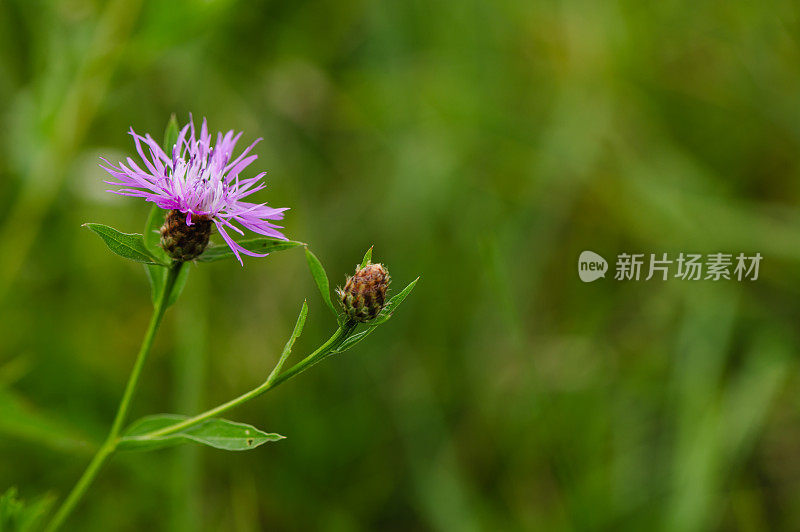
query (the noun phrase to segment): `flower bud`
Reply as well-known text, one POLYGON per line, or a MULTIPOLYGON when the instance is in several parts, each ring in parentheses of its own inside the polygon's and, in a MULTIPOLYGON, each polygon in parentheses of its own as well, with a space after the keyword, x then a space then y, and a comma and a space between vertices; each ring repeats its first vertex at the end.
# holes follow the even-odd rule
POLYGON ((348 277, 344 288, 336 290, 346 314, 352 319, 359 322, 366 322, 374 319, 385 305, 387 288, 390 283, 390 277, 388 271, 380 264, 369 264, 363 268, 357 269, 353 277, 348 277))
POLYGON ((210 217, 193 215, 191 219, 192 225, 186 223, 187 214, 176 210, 169 210, 166 216, 165 222, 161 229, 161 246, 174 260, 187 261, 194 259, 204 251, 208 244, 212 226, 210 217))

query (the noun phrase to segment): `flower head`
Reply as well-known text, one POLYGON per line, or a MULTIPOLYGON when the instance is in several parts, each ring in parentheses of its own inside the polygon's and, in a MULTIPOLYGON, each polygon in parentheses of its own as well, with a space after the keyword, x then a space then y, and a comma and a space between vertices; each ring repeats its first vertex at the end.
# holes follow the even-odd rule
POLYGON ((124 187, 110 192, 128 196, 142 197, 164 209, 185 215, 185 225, 189 227, 195 225, 192 220, 212 221, 222 237, 242 264, 241 254, 260 257, 266 255, 250 251, 235 242, 228 233, 228 229, 244 234, 234 223, 261 235, 283 239, 287 239, 271 221, 282 219, 285 208, 273 208, 266 205, 242 201, 246 197, 264 188, 266 184, 261 181, 266 172, 241 180, 240 173, 258 157, 248 154, 261 139, 257 139, 234 159, 234 148, 242 133, 234 134, 233 130, 216 135, 216 143, 212 146, 205 118, 197 138, 194 124, 190 117, 189 123, 180 130, 176 143, 168 155, 150 135, 140 136, 131 128, 130 133, 144 165, 143 169, 131 158, 127 157, 127 165, 121 162, 116 166, 103 159, 107 166, 100 166, 117 180, 105 182, 109 184, 124 187))
POLYGON ((391 280, 387 269, 381 264, 368 264, 362 268, 357 267, 356 272, 352 277, 348 277, 344 288, 337 289, 337 294, 347 315, 352 319, 359 322, 366 322, 374 319, 384 307, 387 290, 391 280))

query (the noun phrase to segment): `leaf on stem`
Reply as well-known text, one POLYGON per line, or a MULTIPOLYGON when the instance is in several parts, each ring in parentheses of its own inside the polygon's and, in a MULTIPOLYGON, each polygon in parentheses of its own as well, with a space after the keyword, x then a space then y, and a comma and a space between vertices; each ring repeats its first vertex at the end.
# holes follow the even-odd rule
MULTIPOLYGON (((266 237, 253 238, 255 239, 244 240, 237 243, 249 251, 260 253, 269 253, 306 245, 305 243, 295 241, 266 237)), ((233 252, 227 245, 220 245, 218 246, 209 246, 200 256, 195 259, 199 262, 212 262, 236 257, 233 252)))
POLYGON ((312 276, 324 301, 330 310, 337 319, 338 321, 338 314, 332 302, 330 294, 330 285, 324 268, 318 258, 306 247, 305 253, 308 265, 312 276))
MULTIPOLYGON (((164 222, 165 214, 166 211, 153 204, 146 222, 143 235, 143 241, 148 250, 157 257, 164 263, 169 263, 170 259, 166 253, 160 245, 160 229, 164 222)), ((154 305, 159 299, 163 290, 168 272, 160 266, 146 264, 145 268, 151 288, 151 298, 154 305)))
POLYGON ((163 262, 146 248, 141 234, 133 234, 123 233, 106 225, 94 223, 86 223, 82 225, 91 230, 101 237, 106 245, 113 253, 133 261, 148 264, 166 266, 167 264, 163 262))
MULTIPOLYGON (((143 237, 143 242, 150 252, 165 264, 169 264, 172 260, 160 245, 160 229, 164 222, 166 211, 154 204, 148 216, 143 237)), ((165 286, 169 270, 159 266, 147 264, 145 268, 151 287, 151 298, 154 305, 159 301, 165 286)), ((189 272, 189 263, 183 263, 179 272, 167 301, 167 307, 175 303, 185 287, 189 272)))
POLYGON ((376 328, 390 319, 394 310, 401 304, 414 288, 419 279, 419 277, 408 285, 399 293, 390 299, 386 305, 375 319, 367 324, 367 328, 362 331, 347 338, 333 353, 341 353, 353 347, 367 337, 376 328))
POLYGON ((166 211, 153 204, 148 215, 145 225, 143 237, 143 241, 148 250, 157 257, 163 258, 165 262, 168 262, 168 256, 160 245, 160 231, 165 219, 166 211))
POLYGON ((294 343, 301 334, 304 326, 308 311, 307 302, 304 300, 301 310, 292 333, 283 350, 278 362, 265 382, 270 383, 279 373, 290 354, 294 343))
POLYGON ((177 445, 183 443, 197 443, 224 450, 235 451, 250 450, 270 441, 275 441, 285 438, 279 434, 263 432, 250 425, 217 418, 210 419, 175 433, 158 437, 146 437, 148 433, 162 429, 188 419, 186 415, 160 414, 142 418, 133 423, 125 432, 119 443, 119 449, 124 450, 148 450, 177 445))
POLYGON ((418 277, 408 285, 400 292, 390 299, 373 322, 375 325, 379 325, 387 321, 391 318, 393 312, 406 298, 414 288, 420 277, 418 277))
POLYGON ((371 246, 367 251, 364 256, 362 261, 358 269, 362 269, 368 265, 371 261, 373 248, 375 246, 371 246))
POLYGON ((167 308, 175 303, 185 287, 190 269, 190 263, 184 261, 181 265, 170 294, 167 300, 167 308))

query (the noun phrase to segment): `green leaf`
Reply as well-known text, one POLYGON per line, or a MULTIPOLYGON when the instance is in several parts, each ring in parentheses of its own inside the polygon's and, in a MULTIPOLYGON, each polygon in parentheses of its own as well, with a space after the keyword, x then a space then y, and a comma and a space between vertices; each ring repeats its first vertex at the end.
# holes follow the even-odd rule
POLYGON ((169 262, 168 256, 160 245, 160 231, 165 219, 166 211, 155 204, 153 204, 150 210, 145 226, 143 237, 143 241, 147 249, 154 255, 158 257, 163 258, 164 262, 169 262))
MULTIPOLYGON (((237 242, 237 243, 249 251, 260 253, 269 253, 306 245, 305 243, 274 238, 266 237, 261 237, 237 242)), ((196 260, 200 262, 210 262, 232 258, 236 257, 231 249, 226 245, 218 245, 216 246, 209 246, 196 260)))
POLYGON ((163 263, 147 249, 140 234, 127 234, 105 225, 94 223, 87 223, 82 225, 91 230, 101 237, 109 249, 116 254, 123 257, 141 263, 167 266, 163 263))
POLYGON ((151 299, 154 306, 159 299, 164 288, 167 272, 168 270, 158 265, 145 264, 145 269, 151 289, 151 299))
POLYGON ((382 324, 390 319, 393 312, 406 298, 414 288, 420 277, 418 277, 408 285, 399 293, 390 299, 373 322, 376 325, 382 324))
POLYGON ((41 529, 42 520, 56 499, 51 496, 45 496, 26 504, 17 498, 18 495, 17 488, 11 487, 4 494, 0 496, 0 531, 5 532, 28 532, 41 529))
POLYGON ((309 268, 312 276, 326 304, 338 321, 338 314, 332 302, 330 294, 330 285, 324 268, 318 258, 307 248, 305 251, 309 268))
POLYGON ((362 331, 347 338, 333 353, 341 353, 353 347, 360 342, 374 330, 378 325, 373 325, 362 331))
POLYGON ((286 360, 290 354, 294 343, 301 334, 305 323, 308 311, 307 302, 304 300, 302 307, 293 331, 283 350, 278 362, 268 377, 267 382, 271 382, 280 372, 286 360))
MULTIPOLYGON (((170 264, 172 260, 160 245, 160 229, 164 222, 166 211, 154 204, 151 209, 145 227, 145 231, 143 235, 143 241, 148 250, 164 264, 170 264)), ((154 305, 160 299, 168 274, 168 269, 158 266, 149 264, 145 266, 151 288, 151 298, 154 305)), ((183 263, 173 286, 172 291, 167 301, 167 307, 175 303, 185 287, 189 272, 189 263, 183 263)))
POLYGON ((285 438, 279 434, 263 432, 250 425, 216 418, 207 420, 181 431, 164 436, 153 438, 143 438, 142 435, 164 428, 189 418, 185 416, 170 414, 161 414, 142 418, 133 423, 125 432, 119 443, 119 448, 126 450, 149 450, 176 445, 183 443, 197 443, 224 450, 237 451, 253 449, 269 441, 275 441, 285 438))
POLYGON ((173 285, 172 290, 167 301, 167 307, 173 305, 177 300, 185 287, 190 269, 190 263, 185 262, 181 264, 180 269, 173 285))
MULTIPOLYGON (((145 226, 143 237, 143 241, 148 250, 162 262, 166 264, 171 260, 160 245, 160 229, 164 222, 165 215, 166 211, 153 204, 149 213, 145 226)), ((167 270, 161 266, 146 264, 145 268, 151 288, 151 298, 154 305, 159 299, 166 281, 167 274, 167 270)))
POLYGON ((362 269, 368 265, 371 261, 373 248, 375 246, 371 246, 367 251, 365 254, 363 259, 358 269, 362 269))
MULTIPOLYGON (((169 270, 160 266, 146 265, 146 271, 151 287, 151 298, 154 306, 161 296, 165 286, 169 270)), ((167 307, 173 305, 177 300, 181 294, 186 284, 190 269, 190 265, 187 261, 180 265, 180 270, 173 285, 171 293, 167 300, 167 307)))
POLYGON ((419 279, 419 277, 408 285, 399 293, 390 299, 389 301, 374 320, 368 323, 367 329, 348 337, 333 353, 340 353, 350 349, 363 340, 370 334, 380 325, 384 323, 390 319, 394 310, 400 305, 413 289, 419 279))
POLYGON ((165 129, 163 148, 168 158, 172 158, 172 150, 177 141, 179 130, 177 119, 175 113, 172 113, 165 129))

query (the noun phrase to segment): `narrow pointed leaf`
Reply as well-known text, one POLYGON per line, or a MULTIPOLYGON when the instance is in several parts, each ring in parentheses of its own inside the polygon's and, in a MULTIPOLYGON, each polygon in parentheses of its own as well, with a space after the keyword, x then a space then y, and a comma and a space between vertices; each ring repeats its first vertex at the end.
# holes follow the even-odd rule
POLYGON ((187 419, 187 416, 174 414, 158 414, 143 417, 135 421, 123 432, 119 445, 119 450, 148 450, 155 449, 177 445, 184 442, 182 439, 174 434, 160 438, 142 438, 146 434, 170 426, 187 419))
MULTIPOLYGON (((236 242, 249 251, 260 253, 269 253, 306 245, 305 243, 266 237, 257 238, 236 242)), ((210 262, 227 259, 235 258, 233 251, 226 245, 214 245, 207 248, 196 260, 199 262, 210 262)))
POLYGON ((330 285, 324 268, 318 258, 307 248, 305 251, 308 265, 312 276, 324 301, 334 316, 338 318, 338 314, 332 302, 330 292, 330 285))
POLYGON ((104 242, 113 253, 133 261, 148 264, 156 264, 167 265, 163 263, 147 249, 140 234, 133 234, 123 233, 115 229, 105 225, 94 223, 87 223, 83 225, 90 229, 103 239, 104 242))
POLYGON ((371 246, 367 251, 364 256, 362 261, 358 269, 362 269, 368 265, 371 261, 373 248, 375 246, 371 246))
POLYGON ((414 288, 419 279, 419 277, 407 285, 400 293, 399 293, 391 298, 384 307, 374 321, 375 326, 381 324, 390 319, 393 312, 406 298, 414 288))
MULTIPOLYGON (((143 241, 145 245, 152 254, 160 259, 165 264, 170 262, 169 257, 160 245, 160 229, 163 224, 166 211, 153 204, 147 219, 143 235, 143 241)), ((154 305, 158 300, 163 290, 168 272, 164 267, 147 264, 145 268, 151 288, 151 298, 154 305)))
POLYGON ((165 219, 166 211, 153 204, 148 215, 143 236, 143 241, 148 250, 157 257, 163 258, 165 262, 168 262, 168 256, 160 245, 160 231, 165 219))
POLYGON ((278 434, 263 432, 250 425, 216 418, 208 420, 179 432, 165 436, 153 438, 147 438, 145 434, 170 426, 188 418, 185 416, 170 414, 161 414, 142 418, 132 424, 126 431, 119 443, 119 448, 125 450, 148 450, 177 445, 183 443, 197 443, 224 450, 237 451, 253 449, 269 441, 275 441, 285 438, 278 434))
POLYGON ((343 352, 353 347, 364 339, 370 334, 380 325, 384 323, 390 319, 394 310, 400 305, 413 289, 420 277, 418 277, 400 292, 389 300, 389 301, 379 314, 373 321, 369 322, 366 329, 347 338, 334 352, 339 353, 343 352))
POLYGON ((362 331, 347 338, 333 353, 341 353, 350 349, 360 342, 370 334, 377 326, 373 325, 362 331))
POLYGON ((177 300, 185 287, 190 269, 190 263, 184 262, 181 266, 180 270, 173 285, 172 290, 167 301, 167 305, 168 307, 174 304, 177 300))
POLYGON ((151 289, 151 298, 153 305, 159 300, 165 284, 167 272, 167 269, 159 265, 145 264, 145 269, 151 289))
MULTIPOLYGON (((164 222, 166 211, 153 204, 146 223, 143 238, 145 245, 152 254, 165 264, 169 264, 172 260, 160 245, 160 229, 164 222)), ((168 274, 168 269, 159 266, 145 265, 151 288, 151 297, 154 304, 160 299, 168 274)), ((185 287, 189 272, 189 263, 183 263, 168 299, 167 305, 171 306, 175 303, 185 287)))
POLYGON ((271 382, 280 372, 285 362, 288 358, 291 352, 293 345, 302 332, 308 312, 307 302, 304 300, 302 307, 293 331, 283 350, 278 362, 268 377, 267 382, 271 382))

